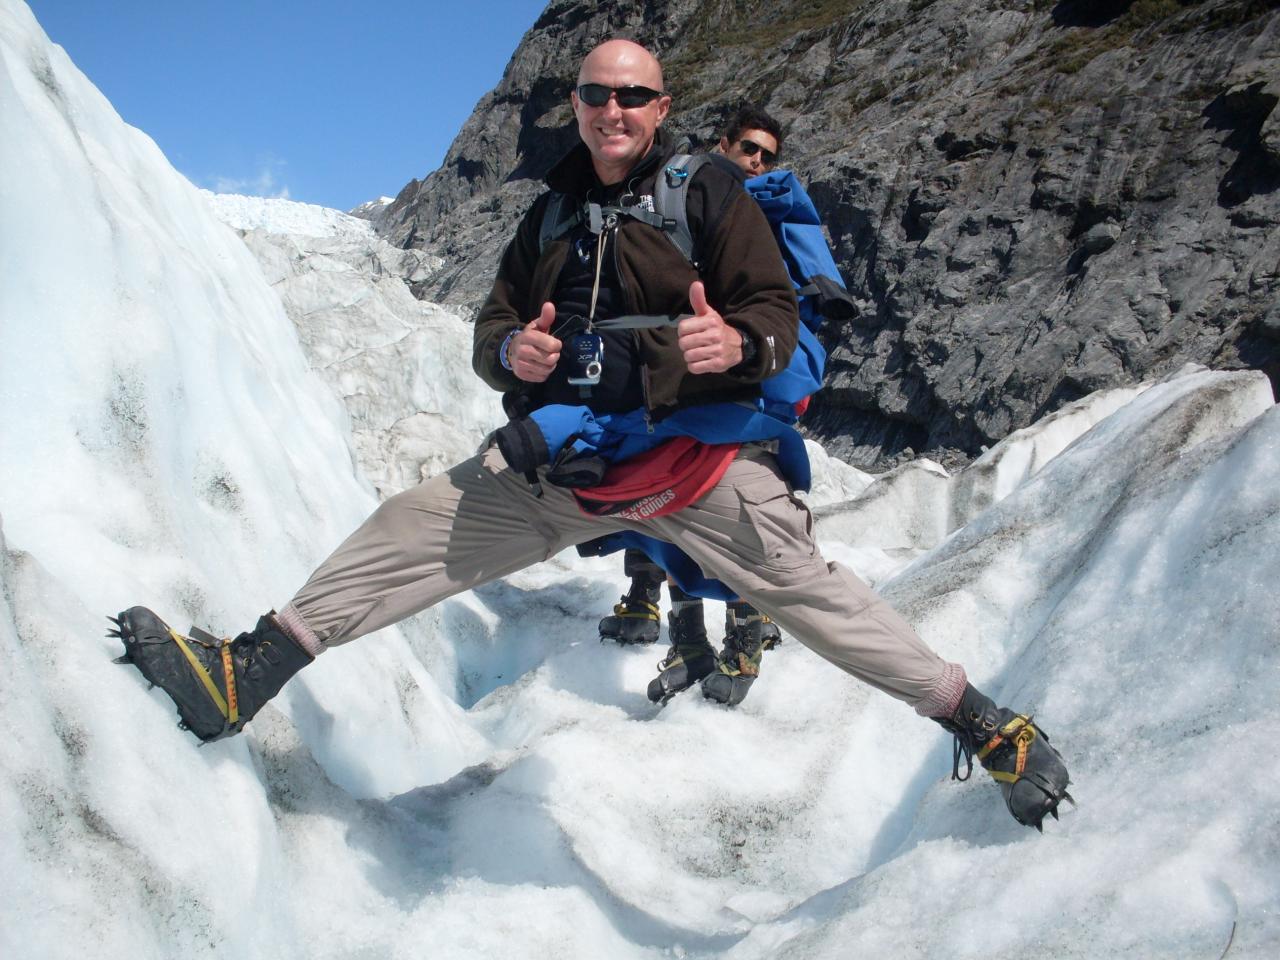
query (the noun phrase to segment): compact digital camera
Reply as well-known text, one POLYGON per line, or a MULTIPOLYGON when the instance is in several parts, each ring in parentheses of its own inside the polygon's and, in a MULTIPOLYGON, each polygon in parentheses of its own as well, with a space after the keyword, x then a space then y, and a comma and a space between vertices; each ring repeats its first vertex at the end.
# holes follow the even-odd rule
POLYGON ((599 384, 603 368, 604 343, 600 335, 592 333, 580 333, 569 338, 568 349, 569 362, 567 380, 569 384, 584 386, 593 386, 599 384))

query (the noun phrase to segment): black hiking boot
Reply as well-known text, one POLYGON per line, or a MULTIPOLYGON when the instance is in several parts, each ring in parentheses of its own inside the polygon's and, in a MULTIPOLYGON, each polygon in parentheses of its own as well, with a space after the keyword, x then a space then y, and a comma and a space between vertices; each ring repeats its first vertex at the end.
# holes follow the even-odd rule
POLYGON ((613 609, 613 615, 604 617, 599 624, 600 639, 616 641, 621 644, 653 644, 660 638, 661 619, 659 606, 661 586, 666 577, 665 572, 639 551, 627 550, 624 559, 624 571, 632 580, 629 591, 613 609))
POLYGON ((735 601, 726 605, 726 637, 714 671, 702 681, 703 696, 732 707, 745 698, 754 680, 759 674, 763 652, 777 646, 781 641, 781 634, 774 622, 745 601, 735 601))
POLYGON ((1018 822, 1043 832, 1042 823, 1046 813, 1058 819, 1057 807, 1063 799, 1075 803, 1067 791, 1070 779, 1061 755, 1049 742, 1048 736, 1028 717, 1000 707, 971 685, 967 684, 959 706, 951 718, 933 718, 955 736, 952 778, 966 781, 972 771, 974 756, 999 784, 1009 811, 1018 822), (967 762, 965 777, 958 775, 962 755, 967 762))
POLYGON ((118 628, 107 635, 122 638, 126 652, 114 662, 134 665, 150 683, 161 687, 175 703, 182 721, 178 725, 207 742, 236 734, 280 688, 286 681, 313 659, 282 630, 273 613, 260 618, 254 630, 231 639, 219 639, 193 626, 189 635, 178 634, 148 608, 138 606, 125 611, 116 618, 109 618, 118 628))
POLYGON ((704 624, 702 600, 694 598, 673 601, 669 624, 671 646, 666 656, 658 665, 659 675, 649 683, 647 693, 651 701, 664 704, 674 695, 690 687, 714 670, 716 659, 715 652, 707 638, 704 624))
POLYGON ((658 588, 637 591, 633 583, 632 589, 613 609, 613 615, 602 618, 599 624, 600 640, 614 640, 620 644, 653 644, 660 638, 660 609, 658 605, 660 597, 658 588))

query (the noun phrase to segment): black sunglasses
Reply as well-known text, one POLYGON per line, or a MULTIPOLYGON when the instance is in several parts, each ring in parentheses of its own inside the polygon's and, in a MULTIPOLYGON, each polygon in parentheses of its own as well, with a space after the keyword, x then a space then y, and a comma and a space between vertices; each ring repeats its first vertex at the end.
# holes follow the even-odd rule
POLYGON ((744 138, 739 141, 739 145, 743 154, 748 157, 753 156, 758 152, 762 155, 763 163, 768 166, 773 166, 777 161, 777 153, 766 149, 754 141, 744 138))
POLYGON ((643 107, 664 94, 643 86, 633 85, 621 87, 612 87, 595 83, 584 83, 575 88, 578 98, 589 106, 598 108, 606 105, 612 95, 616 95, 618 106, 625 109, 643 107))

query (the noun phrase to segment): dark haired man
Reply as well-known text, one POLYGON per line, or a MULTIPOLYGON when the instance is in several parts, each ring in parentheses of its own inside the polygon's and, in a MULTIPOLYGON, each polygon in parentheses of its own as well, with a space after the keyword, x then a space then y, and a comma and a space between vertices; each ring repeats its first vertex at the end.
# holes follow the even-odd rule
POLYGON ((784 137, 781 125, 761 108, 748 104, 740 108, 730 120, 725 133, 719 141, 718 150, 741 169, 747 177, 753 177, 772 170, 779 161, 784 137))
POLYGON ((553 480, 582 477, 573 456, 517 472, 498 445, 385 501, 316 571, 287 605, 260 618, 254 629, 224 642, 200 631, 180 636, 146 607, 132 607, 118 617, 126 657, 173 698, 185 723, 204 741, 234 734, 298 671, 320 653, 412 615, 454 594, 511 573, 606 532, 633 530, 673 544, 828 661, 941 723, 1000 783, 1008 808, 1018 821, 1038 827, 1065 796, 1069 777, 1059 755, 1029 718, 999 707, 967 683, 963 667, 940 659, 899 615, 847 569, 824 561, 809 533, 809 514, 787 486, 785 437, 762 437, 742 401, 759 396, 762 381, 787 363, 798 339, 797 301, 763 212, 727 171, 706 164, 688 184, 688 213, 697 241, 694 267, 652 217, 653 188, 676 148, 660 129, 671 104, 657 59, 636 43, 611 39, 585 57, 571 101, 582 141, 546 177, 554 194, 569 197, 580 217, 556 237, 541 230, 552 193, 535 200, 501 259, 495 284, 475 323, 473 368, 492 387, 505 391, 518 437, 548 454, 547 436, 530 431, 530 418, 584 407, 614 473, 584 492, 597 501, 625 486, 642 497, 616 512, 590 512, 577 492, 553 480), (682 317, 677 324, 608 326, 605 320, 651 316, 682 317))

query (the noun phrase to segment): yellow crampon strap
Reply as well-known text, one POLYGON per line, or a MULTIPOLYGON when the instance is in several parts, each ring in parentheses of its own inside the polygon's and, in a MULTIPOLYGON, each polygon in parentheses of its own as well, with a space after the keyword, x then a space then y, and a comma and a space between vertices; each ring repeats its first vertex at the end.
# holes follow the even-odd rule
POLYGON ((627 605, 620 603, 615 605, 614 614, 622 618, 641 619, 646 619, 660 622, 660 612, 658 607, 645 601, 640 601, 641 605, 648 609, 632 611, 627 605))
POLYGON ((998 782, 1015 783, 1022 778, 1029 746, 1036 736, 1036 731, 1030 717, 1025 715, 1018 715, 1011 720, 977 752, 978 759, 982 761, 999 746, 1011 737, 1017 749, 1017 753, 1013 771, 988 770, 989 774, 998 782))
POLYGON ((238 722, 238 698, 236 692, 230 644, 225 641, 219 647, 222 658, 225 684, 228 694, 226 700, 218 690, 212 678, 192 652, 185 638, 170 627, 169 632, 171 637, 185 656, 196 675, 201 681, 216 706, 229 724, 234 725, 238 722))

